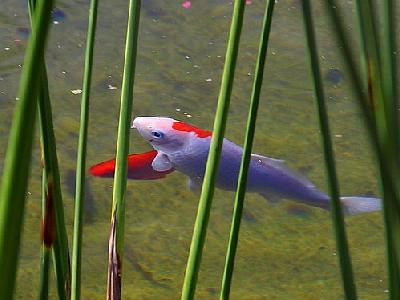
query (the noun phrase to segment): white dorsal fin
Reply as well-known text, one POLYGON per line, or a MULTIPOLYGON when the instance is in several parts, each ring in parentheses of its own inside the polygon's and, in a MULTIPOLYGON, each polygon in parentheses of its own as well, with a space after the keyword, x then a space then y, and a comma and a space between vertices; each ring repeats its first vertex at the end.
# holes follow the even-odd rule
POLYGON ((264 162, 265 164, 277 166, 284 167, 285 165, 285 160, 273 158, 267 157, 260 155, 256 154, 252 154, 252 157, 255 159, 259 160, 260 162, 264 162))
POLYGON ((154 170, 160 172, 167 171, 173 168, 173 166, 167 155, 165 153, 158 151, 158 153, 154 159, 153 158, 152 166, 154 170))

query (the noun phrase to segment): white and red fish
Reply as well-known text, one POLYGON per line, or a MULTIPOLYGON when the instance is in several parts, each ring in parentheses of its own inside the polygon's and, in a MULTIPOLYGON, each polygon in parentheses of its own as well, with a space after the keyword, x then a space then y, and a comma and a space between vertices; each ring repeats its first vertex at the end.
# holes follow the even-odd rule
MULTIPOLYGON (((205 170, 212 132, 198 128, 189 124, 165 117, 138 117, 134 119, 132 128, 136 128, 143 138, 150 143, 154 150, 141 154, 131 154, 128 159, 128 179, 159 179, 176 170, 189 177, 189 186, 193 191, 200 190, 205 170)), ((284 198, 298 201, 313 206, 329 210, 329 196, 319 190, 307 179, 286 167, 281 160, 270 158, 256 154, 252 154, 248 175, 247 191, 257 193, 269 200, 284 198)), ((216 186, 222 189, 232 191, 236 190, 239 171, 243 149, 228 139, 224 139, 216 186)), ((372 197, 342 197, 341 201, 346 213, 353 214, 376 211, 380 209, 380 200, 372 197)), ((93 175, 104 177, 113 177, 116 160, 112 160, 93 166, 90 170, 93 175)))

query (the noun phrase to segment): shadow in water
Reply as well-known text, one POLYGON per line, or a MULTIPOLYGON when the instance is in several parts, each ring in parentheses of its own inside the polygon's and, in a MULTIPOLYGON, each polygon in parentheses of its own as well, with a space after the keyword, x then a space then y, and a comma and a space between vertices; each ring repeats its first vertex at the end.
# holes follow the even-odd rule
MULTIPOLYGON (((87 223, 92 223, 94 220, 94 218, 96 210, 92 192, 90 184, 90 182, 87 178, 85 186, 84 213, 84 222, 87 223)), ((76 179, 76 174, 75 170, 70 170, 66 172, 65 183, 68 193, 73 197, 75 197, 76 179)))

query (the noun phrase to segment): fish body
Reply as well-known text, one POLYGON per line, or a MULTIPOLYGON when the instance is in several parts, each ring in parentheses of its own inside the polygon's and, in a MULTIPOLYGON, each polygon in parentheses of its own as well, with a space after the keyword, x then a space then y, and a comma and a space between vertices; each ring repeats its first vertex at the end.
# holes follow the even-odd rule
MULTIPOLYGON (((137 117, 133 122, 133 127, 151 144, 154 149, 151 155, 141 159, 142 169, 131 167, 129 173, 142 172, 147 161, 147 175, 137 174, 135 179, 154 179, 161 178, 176 170, 189 177, 189 187, 195 191, 200 191, 203 179, 211 140, 212 132, 198 128, 189 124, 169 118, 159 117, 137 117)), ((283 161, 252 153, 247 180, 247 191, 257 193, 272 201, 283 198, 295 200, 312 206, 329 209, 329 196, 316 188, 309 180, 286 167, 283 161)), ((236 190, 240 166, 243 153, 243 148, 224 137, 216 182, 217 187, 226 190, 232 191, 236 190)), ((363 197, 342 197, 342 202, 347 213, 353 214, 380 210, 380 199, 363 197)), ((137 160, 144 154, 136 154, 137 160)), ((92 167, 98 170, 102 164, 92 167)), ((110 160, 107 165, 113 165, 110 160)))
MULTIPOLYGON (((299 200, 308 204, 326 208, 329 204, 329 197, 316 189, 311 182, 284 167, 284 163, 278 160, 258 155, 253 154, 250 162, 247 183, 247 191, 258 193, 268 199, 286 198, 299 200)), ((211 137, 200 138, 192 137, 182 149, 167 156, 176 170, 188 176, 191 182, 200 185, 204 176, 206 163, 210 146, 211 137)), ((232 191, 236 190, 243 149, 239 146, 228 139, 224 139, 223 144, 220 162, 216 179, 216 186, 222 189, 232 191)))

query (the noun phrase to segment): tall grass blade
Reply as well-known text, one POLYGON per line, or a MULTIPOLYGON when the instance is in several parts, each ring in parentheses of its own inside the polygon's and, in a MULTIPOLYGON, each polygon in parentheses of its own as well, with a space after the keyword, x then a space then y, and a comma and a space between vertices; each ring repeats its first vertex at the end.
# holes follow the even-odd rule
MULTIPOLYGON (((394 79, 395 81, 395 62, 394 27, 392 12, 394 5, 388 1, 382 1, 385 13, 382 19, 384 23, 384 30, 381 46, 378 33, 373 4, 372 0, 364 0, 366 1, 357 0, 357 15, 359 20, 363 51, 364 54, 362 58, 364 65, 368 66, 367 70, 364 70, 363 76, 368 80, 368 86, 370 89, 369 101, 371 102, 371 107, 377 121, 376 125, 381 137, 385 138, 384 134, 390 132, 394 134, 384 143, 390 143, 390 150, 398 149, 399 137, 397 100, 394 98, 395 94, 394 79)), ((395 161, 399 161, 398 155, 394 155, 395 161)))
POLYGON ((72 263, 71 296, 71 300, 80 300, 81 280, 81 260, 82 238, 83 214, 85 191, 86 157, 87 138, 89 117, 89 104, 92 68, 93 63, 94 41, 96 29, 97 12, 98 0, 90 0, 89 16, 87 38, 87 42, 85 54, 85 62, 81 104, 80 130, 79 137, 78 151, 76 173, 75 213, 74 220, 73 248, 72 257, 72 263))
POLYGON ((350 47, 350 40, 344 28, 344 25, 339 17, 340 13, 338 12, 339 8, 335 0, 325 0, 324 3, 329 17, 334 29, 334 35, 338 42, 341 53, 347 68, 350 75, 349 78, 354 87, 355 96, 362 113, 361 115, 366 124, 371 141, 375 149, 378 149, 377 135, 375 125, 372 114, 368 105, 367 96, 367 90, 362 82, 361 78, 356 66, 350 47))
POLYGON ((60 299, 69 299, 70 291, 70 264, 68 244, 68 238, 65 225, 64 216, 64 211, 62 197, 59 171, 56 148, 56 143, 52 121, 52 113, 48 89, 47 75, 43 59, 40 74, 41 82, 40 91, 38 95, 39 105, 40 126, 41 132, 44 169, 47 180, 51 179, 52 183, 48 190, 52 189, 52 197, 54 204, 55 221, 54 225, 56 234, 54 243, 52 243, 54 264, 57 282, 58 295, 60 299))
POLYGON ((51 254, 51 248, 50 248, 43 246, 42 247, 41 261, 40 272, 39 295, 38 300, 47 300, 48 298, 49 286, 48 281, 49 283, 49 270, 51 254))
MULTIPOLYGON (((398 168, 394 168, 392 157, 386 157, 380 141, 380 139, 376 125, 375 114, 372 109, 374 107, 369 99, 368 88, 364 89, 363 87, 368 86, 368 84, 364 84, 360 74, 357 70, 350 48, 351 42, 344 30, 344 26, 339 16, 339 8, 335 0, 327 0, 324 2, 331 21, 335 29, 334 32, 340 46, 339 48, 341 52, 346 65, 350 74, 349 79, 354 86, 354 90, 357 102, 362 112, 361 116, 365 122, 374 151, 376 152, 380 167, 385 175, 385 180, 389 182, 393 188, 393 192, 397 199, 400 199, 400 182, 395 178, 400 178, 399 172, 398 168)), ((395 205, 396 211, 400 213, 400 205, 397 200, 393 204, 395 205)), ((368 78, 368 74, 364 74, 363 78, 368 78)), ((388 138, 385 132, 382 136, 388 138)), ((365 53, 365 48, 360 53, 365 53)))
POLYGON ((42 188, 44 196, 43 199, 43 209, 42 230, 41 234, 42 244, 42 251, 40 279, 39 299, 43 299, 44 300, 48 299, 48 294, 49 288, 48 284, 49 272, 50 259, 51 251, 54 241, 55 237, 55 221, 54 206, 52 181, 51 177, 43 181, 43 188, 42 188))
POLYGON ((369 106, 371 110, 374 119, 378 134, 378 139, 386 138, 386 141, 381 140, 378 142, 393 143, 396 137, 389 138, 384 136, 390 131, 389 123, 390 125, 392 117, 391 114, 392 108, 387 106, 392 103, 386 103, 383 94, 379 47, 378 42, 374 14, 372 11, 372 3, 368 0, 357 0, 357 14, 359 18, 361 40, 363 49, 362 52, 363 56, 361 58, 363 64, 368 67, 362 69, 362 79, 367 81, 369 106))
MULTIPOLYGON (((399 142, 399 131, 398 127, 399 123, 398 114, 398 94, 396 82, 397 82, 397 74, 396 67, 397 63, 396 54, 396 23, 394 18, 394 14, 396 7, 395 2, 391 0, 383 0, 383 40, 381 50, 382 76, 383 92, 388 102, 387 104, 391 109, 392 125, 392 137, 395 138, 396 148, 395 152, 399 153, 400 149, 399 142)), ((390 237, 393 236, 393 226, 399 226, 398 219, 393 211, 394 207, 390 203, 385 206, 385 213, 387 248, 388 269, 389 277, 389 288, 391 299, 400 299, 400 286, 399 288, 400 272, 399 254, 400 249, 395 247, 394 243, 390 237)), ((400 165, 399 160, 397 160, 397 166, 400 165)), ((395 234, 399 234, 397 231, 395 234)))
POLYGON ((223 141, 230 101, 230 98, 236 64, 243 19, 245 0, 234 0, 233 15, 230 30, 225 61, 217 107, 214 123, 214 127, 202 188, 190 249, 184 280, 182 291, 182 300, 188 300, 194 298, 198 275, 210 212, 214 191, 214 186, 221 154, 223 141))
POLYGON ((325 99, 318 58, 317 44, 315 38, 314 26, 311 11, 311 6, 309 0, 302 0, 303 16, 310 67, 312 80, 313 80, 315 97, 318 112, 322 143, 323 143, 324 154, 329 190, 329 194, 331 198, 331 205, 332 217, 335 233, 344 290, 346 299, 357 299, 356 290, 353 275, 352 265, 348 247, 342 208, 341 209, 339 186, 336 173, 336 168, 332 143, 329 126, 328 116, 325 103, 325 99))
MULTIPOLYGON (((357 14, 360 26, 360 34, 363 41, 364 54, 361 58, 368 67, 362 74, 368 85, 368 97, 375 120, 381 150, 384 157, 381 159, 386 161, 387 166, 381 166, 381 184, 384 196, 384 214, 386 234, 390 297, 393 299, 398 299, 400 295, 398 281, 400 278, 400 266, 399 262, 400 246, 400 227, 399 209, 395 212, 396 207, 399 203, 398 186, 392 185, 386 176, 387 170, 392 173, 393 179, 398 183, 400 178, 399 173, 398 147, 399 143, 398 131, 397 104, 394 98, 393 76, 394 74, 393 66, 388 66, 392 61, 392 57, 393 53, 388 53, 393 45, 389 44, 394 40, 390 37, 391 31, 386 28, 383 39, 386 47, 385 53, 381 56, 379 41, 376 28, 377 21, 375 20, 371 1, 361 1, 357 0, 357 14), (382 65, 381 58, 385 59, 385 65, 382 65), (384 66, 388 69, 385 71, 384 66), (386 84, 383 80, 387 80, 386 84)), ((390 22, 390 20, 386 20, 385 23, 390 22)))
POLYGON ((35 16, 37 21, 34 27, 27 47, 24 66, 22 73, 17 102, 10 134, 0 191, 0 285, 0 299, 13 299, 20 242, 24 214, 27 185, 31 157, 37 102, 37 95, 39 87, 39 79, 37 75, 40 70, 45 47, 53 0, 39 0, 35 16))
POLYGON ((362 41, 364 65, 368 67, 361 70, 368 89, 368 96, 363 89, 363 85, 349 49, 349 41, 344 32, 344 27, 339 17, 337 2, 333 0, 326 0, 325 4, 329 15, 335 28, 335 33, 340 44, 344 60, 350 71, 350 78, 355 87, 356 98, 362 110, 364 118, 378 162, 380 174, 380 183, 383 196, 383 204, 386 235, 390 297, 392 299, 398 299, 400 295, 398 285, 400 270, 399 258, 400 248, 400 189, 399 185, 400 179, 399 170, 397 159, 393 156, 396 151, 396 137, 390 141, 390 136, 394 136, 391 128, 396 125, 390 123, 394 121, 387 112, 394 109, 384 100, 385 96, 381 90, 382 86, 380 82, 381 78, 379 68, 381 67, 378 61, 378 46, 371 3, 367 1, 357 1, 357 7, 362 41))
MULTIPOLYGON (((63 206, 60 181, 56 151, 56 144, 52 121, 52 114, 48 86, 47 74, 44 57, 42 57, 41 72, 39 72, 40 85, 38 97, 42 157, 42 161, 44 169, 42 181, 43 185, 47 186, 47 180, 51 177, 52 183, 49 188, 54 190, 45 191, 46 194, 51 192, 54 203, 51 207, 55 207, 56 218, 55 222, 50 225, 56 227, 57 236, 55 244, 47 245, 42 247, 54 249, 53 255, 55 270, 57 281, 57 286, 60 299, 67 299, 69 294, 70 284, 70 270, 69 259, 68 240, 65 226, 63 206)), ((36 4, 36 0, 28 0, 31 25, 33 29, 35 20, 34 15, 36 4)), ((45 274, 42 274, 45 279, 45 274)))
MULTIPOLYGON (((337 2, 333 0, 326 0, 325 4, 329 15, 335 29, 334 33, 340 45, 339 49, 341 50, 345 63, 348 68, 350 75, 350 79, 355 88, 354 90, 357 101, 362 112, 362 116, 368 130, 368 132, 374 151, 376 152, 381 170, 385 175, 385 179, 392 187, 392 191, 396 197, 396 199, 400 199, 400 182, 395 178, 400 178, 399 171, 397 167, 394 168, 392 157, 386 157, 384 153, 376 125, 375 115, 372 110, 373 107, 366 90, 363 89, 363 84, 350 50, 350 41, 345 32, 344 27, 339 17, 337 2)), ((400 215, 400 205, 397 200, 394 203, 396 210, 400 215)), ((387 138, 387 133, 383 133, 383 137, 387 138)), ((364 74, 364 78, 369 75, 364 74)))
MULTIPOLYGON (((129 7, 129 12, 125 52, 125 60, 122 86, 120 110, 117 143, 116 166, 114 180, 111 235, 112 237, 115 227, 115 233, 114 244, 110 244, 109 251, 109 261, 117 261, 117 272, 113 272, 109 265, 108 274, 121 277, 122 273, 125 215, 125 197, 127 174, 127 160, 129 149, 129 140, 130 124, 132 116, 133 92, 134 78, 136 61, 138 32, 141 0, 130 0, 129 7)), ((107 289, 107 299, 120 299, 121 294, 120 290, 121 286, 117 287, 120 291, 113 297, 110 296, 113 289, 112 283, 116 280, 112 278, 108 280, 107 289)))
MULTIPOLYGON (((39 300, 48 300, 48 278, 51 252, 51 248, 47 248, 44 243, 43 235, 42 233, 42 243, 40 263, 40 272, 39 295, 39 300)), ((46 174, 43 168, 42 175, 42 229, 44 223, 46 211, 47 191, 47 183, 46 174)), ((41 161, 43 162, 43 157, 42 142, 41 145, 41 161)), ((43 233, 43 228, 41 232, 43 233)), ((42 167, 44 167, 43 163, 42 167)))
MULTIPOLYGON (((382 70, 382 77, 383 91, 388 103, 387 104, 390 110, 391 121, 393 134, 396 144, 396 153, 400 153, 400 143, 399 122, 398 109, 399 105, 398 101, 397 80, 397 72, 396 68, 397 64, 396 53, 397 55, 396 44, 396 31, 397 27, 395 21, 396 1, 390 0, 384 0, 382 6, 383 4, 384 11, 382 19, 383 23, 383 36, 381 56, 382 70)), ((398 155, 398 164, 400 164, 398 155)))
POLYGON ((243 155, 240 168, 238 180, 238 185, 236 193, 231 227, 222 282, 222 286, 220 296, 221 300, 229 298, 234 268, 234 264, 238 241, 244 201, 247 183, 248 170, 250 162, 256 124, 261 88, 263 80, 265 61, 267 53, 268 43, 271 26, 273 11, 275 4, 275 0, 268 0, 266 6, 263 22, 259 48, 255 71, 255 78, 253 85, 249 111, 247 121, 243 151, 243 155))

